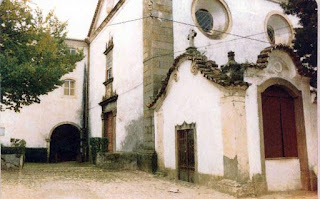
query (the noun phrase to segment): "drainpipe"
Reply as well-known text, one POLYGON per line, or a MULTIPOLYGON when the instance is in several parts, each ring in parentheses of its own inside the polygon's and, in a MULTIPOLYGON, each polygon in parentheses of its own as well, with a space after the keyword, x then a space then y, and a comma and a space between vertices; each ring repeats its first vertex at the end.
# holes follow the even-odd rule
POLYGON ((90 152, 89 141, 89 128, 88 124, 89 116, 89 93, 90 67, 90 42, 89 38, 86 38, 85 41, 87 45, 87 49, 88 53, 87 58, 87 64, 84 70, 85 70, 84 79, 84 103, 83 120, 84 124, 83 126, 84 140, 86 141, 85 144, 85 148, 84 146, 85 151, 84 152, 85 154, 83 158, 83 161, 89 161, 90 152))
MULTIPOLYGON (((1 109, 0 111, 0 137, 4 136, 5 134, 5 128, 3 124, 2 125, 1 117, 1 109)), ((0 103, 1 103, 2 96, 1 93, 1 73, 0 75, 0 103)), ((1 184, 1 163, 0 165, 0 191, 2 187, 1 184)), ((1 153, 1 141, 0 143, 0 158, 2 164, 1 153)), ((2 198, 1 195, 1 191, 0 194, 0 199, 2 198)), ((1 108, 2 108, 0 104, 0 110, 1 108)))

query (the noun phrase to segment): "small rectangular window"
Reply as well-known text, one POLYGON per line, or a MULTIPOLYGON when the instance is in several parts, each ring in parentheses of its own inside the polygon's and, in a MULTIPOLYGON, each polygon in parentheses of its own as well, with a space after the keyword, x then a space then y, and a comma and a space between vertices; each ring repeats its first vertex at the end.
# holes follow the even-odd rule
POLYGON ((70 50, 70 54, 75 54, 76 53, 76 49, 72 48, 70 50))
POLYGON ((107 60, 106 74, 106 78, 107 80, 113 77, 112 70, 112 64, 113 60, 112 53, 112 49, 109 53, 108 51, 107 58, 106 62, 107 60))
POLYGON ((75 82, 74 80, 66 79, 68 80, 64 80, 64 95, 73 96, 75 95, 75 82))

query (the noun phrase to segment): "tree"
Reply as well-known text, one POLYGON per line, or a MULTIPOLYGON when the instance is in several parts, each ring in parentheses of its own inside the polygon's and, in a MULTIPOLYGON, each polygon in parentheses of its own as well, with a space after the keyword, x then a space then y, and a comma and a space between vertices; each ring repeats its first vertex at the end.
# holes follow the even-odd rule
POLYGON ((281 5, 284 10, 286 14, 294 15, 299 17, 299 24, 303 27, 295 28, 295 38, 293 42, 293 47, 296 51, 298 55, 302 58, 302 62, 306 69, 310 70, 312 74, 311 86, 316 87, 316 82, 317 60, 317 30, 318 16, 317 11, 318 13, 317 2, 314 0, 289 0, 287 4, 283 3, 281 5))
POLYGON ((1 101, 5 109, 12 109, 18 113, 23 106, 35 103, 40 103, 40 95, 47 94, 62 85, 61 76, 74 70, 76 62, 83 60, 83 54, 80 50, 75 53, 70 53, 70 48, 65 44, 66 34, 66 23, 61 23, 54 15, 52 11, 44 18, 40 9, 32 9, 29 5, 29 0, 3 0, 0 6, 0 57, 1 101))

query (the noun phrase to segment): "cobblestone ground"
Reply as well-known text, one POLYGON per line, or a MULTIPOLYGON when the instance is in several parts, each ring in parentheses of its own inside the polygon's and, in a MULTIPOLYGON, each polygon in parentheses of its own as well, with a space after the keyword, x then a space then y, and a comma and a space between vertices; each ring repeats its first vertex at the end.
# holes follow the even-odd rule
MULTIPOLYGON (((22 171, 2 171, 2 185, 1 189, 2 195, 2 199, 101 199, 115 198, 118 199, 150 199, 148 198, 157 199, 193 199, 197 198, 202 199, 225 199, 234 198, 232 196, 218 192, 212 189, 185 182, 171 180, 139 171, 111 171, 103 170, 89 164, 79 164, 72 162, 67 163, 49 164, 26 164, 22 171), (179 189, 178 193, 170 192, 179 189)), ((298 199, 303 198, 309 199, 317 198, 316 192, 301 192, 279 193, 273 193, 259 198, 265 199, 282 198, 290 199, 294 198, 298 199)))

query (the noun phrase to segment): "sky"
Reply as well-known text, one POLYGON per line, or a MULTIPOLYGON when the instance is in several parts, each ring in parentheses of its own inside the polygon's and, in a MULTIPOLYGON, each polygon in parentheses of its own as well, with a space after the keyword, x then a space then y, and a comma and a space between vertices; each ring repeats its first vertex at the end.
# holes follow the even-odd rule
POLYGON ((98 0, 32 0, 32 2, 36 4, 46 15, 50 10, 54 10, 55 14, 59 19, 61 21, 68 21, 68 28, 67 26, 68 33, 68 38, 79 39, 84 40, 87 36, 91 23, 94 13, 98 0))

